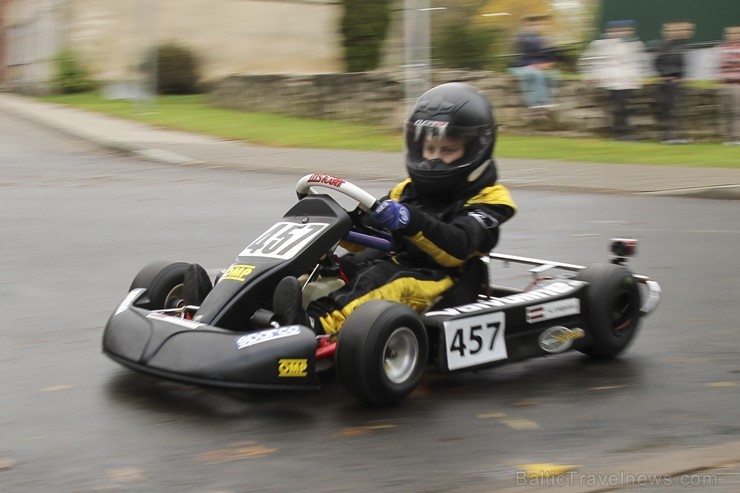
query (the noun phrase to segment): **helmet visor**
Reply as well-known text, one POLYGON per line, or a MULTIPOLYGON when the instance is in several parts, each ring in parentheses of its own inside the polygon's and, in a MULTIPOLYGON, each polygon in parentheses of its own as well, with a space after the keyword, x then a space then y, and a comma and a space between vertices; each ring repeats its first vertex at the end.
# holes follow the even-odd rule
POLYGON ((472 163, 481 158, 481 153, 490 146, 493 137, 490 125, 472 126, 455 126, 446 121, 430 120, 416 120, 407 122, 405 126, 405 143, 407 155, 407 162, 414 162, 420 165, 424 162, 435 158, 429 156, 425 156, 424 149, 427 142, 431 140, 450 138, 455 140, 460 139, 464 149, 463 156, 448 164, 462 166, 472 163))

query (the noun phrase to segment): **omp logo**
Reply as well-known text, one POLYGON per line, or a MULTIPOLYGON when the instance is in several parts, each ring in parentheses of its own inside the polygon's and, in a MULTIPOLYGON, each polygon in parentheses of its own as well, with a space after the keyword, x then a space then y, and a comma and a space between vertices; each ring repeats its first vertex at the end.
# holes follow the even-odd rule
POLYGON ((294 325, 261 331, 241 336, 236 339, 237 348, 241 349, 272 340, 293 336, 300 334, 300 327, 294 325))
POLYGON ((256 266, 251 265, 237 264, 232 264, 226 271, 220 279, 223 280, 230 280, 235 281, 242 282, 252 273, 256 266))
POLYGON ((346 182, 342 179, 330 175, 318 174, 312 174, 307 181, 310 183, 320 183, 335 187, 340 187, 346 182))
POLYGON ((303 377, 307 376, 308 360, 306 359, 280 359, 278 362, 278 377, 303 377))

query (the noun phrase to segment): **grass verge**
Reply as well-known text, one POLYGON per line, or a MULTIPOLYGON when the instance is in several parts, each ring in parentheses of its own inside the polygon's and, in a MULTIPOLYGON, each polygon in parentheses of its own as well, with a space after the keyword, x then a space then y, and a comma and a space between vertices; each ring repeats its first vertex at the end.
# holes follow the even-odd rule
MULTIPOLYGON (((274 114, 252 113, 209 107, 205 95, 171 96, 158 96, 151 113, 145 113, 141 104, 124 100, 106 100, 95 92, 42 98, 44 101, 67 105, 136 120, 155 125, 269 146, 341 149, 386 152, 398 152, 402 149, 401 135, 380 127, 327 120, 298 118, 274 114)), ((740 147, 726 146, 716 143, 700 143, 688 145, 668 146, 653 142, 618 142, 606 139, 561 137, 540 135, 530 136, 504 134, 499 136, 496 153, 497 157, 604 163, 740 168, 740 147)))

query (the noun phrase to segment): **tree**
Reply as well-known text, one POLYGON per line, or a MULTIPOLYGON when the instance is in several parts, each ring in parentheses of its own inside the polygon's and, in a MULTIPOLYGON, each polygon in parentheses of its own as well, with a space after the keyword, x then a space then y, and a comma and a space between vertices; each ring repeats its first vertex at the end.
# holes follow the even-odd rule
POLYGON ((341 31, 343 38, 345 67, 347 72, 358 72, 376 69, 380 63, 382 45, 386 37, 390 20, 390 0, 343 0, 343 14, 341 24, 341 31))
MULTIPOLYGON (((432 47, 431 54, 435 65, 450 68, 470 69, 477 70, 489 68, 491 59, 493 41, 498 36, 498 32, 489 25, 479 24, 471 22, 486 0, 456 0, 451 6, 431 16, 431 39, 432 47)), ((452 3, 441 0, 430 0, 430 6, 437 7, 444 7, 452 3)))

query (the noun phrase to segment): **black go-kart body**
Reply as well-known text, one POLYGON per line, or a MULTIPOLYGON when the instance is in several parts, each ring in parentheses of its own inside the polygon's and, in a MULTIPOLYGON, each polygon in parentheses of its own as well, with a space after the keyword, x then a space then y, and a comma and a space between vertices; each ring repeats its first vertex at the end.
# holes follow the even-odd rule
POLYGON ((303 325, 280 325, 271 310, 276 284, 286 276, 300 277, 304 285, 304 303, 310 301, 309 291, 325 292, 338 282, 327 262, 342 240, 372 248, 393 250, 391 235, 361 227, 360 215, 378 205, 374 197, 349 182, 328 175, 316 174, 303 177, 297 184, 299 201, 277 222, 242 250, 230 266, 218 273, 215 284, 203 279, 196 305, 185 293, 193 269, 187 262, 155 262, 144 267, 135 278, 128 293, 106 323, 103 338, 103 352, 122 365, 155 376, 188 383, 238 389, 310 389, 320 387, 318 372, 333 366, 346 389, 361 400, 375 405, 399 402, 414 389, 425 370, 431 367, 442 373, 481 369, 524 359, 576 350, 592 356, 610 358, 618 355, 632 342, 642 318, 658 305, 661 287, 652 279, 631 273, 625 266, 626 258, 634 253, 635 239, 613 239, 611 261, 589 267, 493 253, 483 260, 528 265, 533 281, 525 289, 483 283, 475 288, 478 296, 456 305, 443 298, 430 311, 419 315, 405 305, 389 301, 372 301, 361 306, 349 316, 338 336, 319 336, 303 325), (331 195, 314 193, 317 186, 348 195, 360 205, 352 212, 345 210, 331 195))

